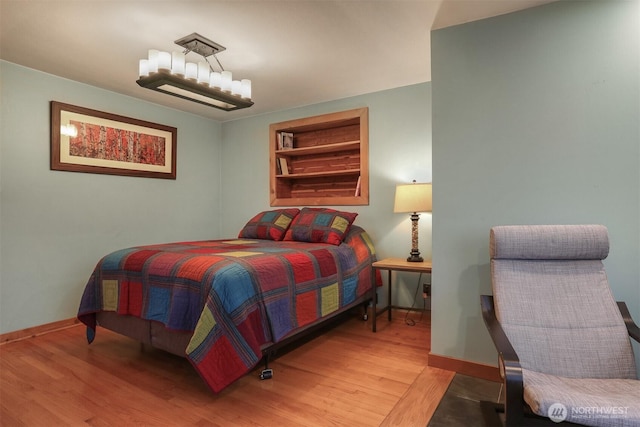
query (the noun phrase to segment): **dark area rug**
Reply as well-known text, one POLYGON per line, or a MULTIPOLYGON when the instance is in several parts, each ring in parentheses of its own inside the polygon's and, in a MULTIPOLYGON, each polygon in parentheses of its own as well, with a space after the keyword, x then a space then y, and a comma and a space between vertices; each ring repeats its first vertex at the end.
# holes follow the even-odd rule
POLYGON ((501 426, 500 420, 487 415, 487 410, 482 408, 481 401, 497 402, 500 392, 501 383, 475 378, 457 373, 454 377, 427 427, 455 427, 459 426, 472 427, 494 427, 501 426))

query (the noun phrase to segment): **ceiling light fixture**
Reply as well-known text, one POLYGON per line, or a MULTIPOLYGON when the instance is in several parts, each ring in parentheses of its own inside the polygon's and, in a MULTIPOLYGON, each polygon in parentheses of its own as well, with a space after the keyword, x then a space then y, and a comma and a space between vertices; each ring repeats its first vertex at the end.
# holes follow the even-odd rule
POLYGON ((216 108, 229 111, 245 108, 252 106, 251 95, 251 79, 233 80, 231 71, 225 71, 218 58, 214 55, 227 49, 195 32, 174 42, 186 49, 182 52, 175 51, 171 53, 153 49, 149 50, 147 59, 141 59, 139 63, 139 78, 136 83, 140 86, 216 108), (189 52, 193 52, 203 57, 198 63, 186 62, 185 57, 189 52), (216 60, 221 71, 214 71, 207 58, 212 55, 216 60))

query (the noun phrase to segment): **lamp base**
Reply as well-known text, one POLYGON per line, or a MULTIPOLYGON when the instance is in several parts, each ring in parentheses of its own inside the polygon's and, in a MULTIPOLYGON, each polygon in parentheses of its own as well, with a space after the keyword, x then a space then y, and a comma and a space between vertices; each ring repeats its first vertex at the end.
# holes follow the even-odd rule
POLYGON ((420 255, 419 251, 415 250, 416 251, 412 250, 409 257, 407 259, 408 262, 423 262, 424 260, 420 255))

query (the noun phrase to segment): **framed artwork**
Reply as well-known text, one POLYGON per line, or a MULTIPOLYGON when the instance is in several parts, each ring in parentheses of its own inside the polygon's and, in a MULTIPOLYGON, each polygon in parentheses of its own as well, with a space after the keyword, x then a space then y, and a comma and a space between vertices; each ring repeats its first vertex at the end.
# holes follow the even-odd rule
POLYGON ((293 137, 294 137, 293 133, 289 132, 283 132, 281 133, 282 137, 282 149, 284 150, 288 150, 293 149, 293 137))
POLYGON ((279 132, 277 136, 278 136, 278 150, 288 150, 293 149, 293 133, 289 132, 279 132))
POLYGON ((153 178, 176 179, 176 152, 177 132, 176 128, 53 101, 51 101, 51 169, 56 170, 153 178))

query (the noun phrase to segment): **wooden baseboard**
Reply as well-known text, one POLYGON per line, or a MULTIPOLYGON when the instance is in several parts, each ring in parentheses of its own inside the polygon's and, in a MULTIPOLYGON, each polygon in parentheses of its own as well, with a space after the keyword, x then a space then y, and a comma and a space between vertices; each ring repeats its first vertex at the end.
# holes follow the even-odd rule
POLYGON ((410 307, 398 306, 393 305, 390 307, 394 310, 406 311, 413 312, 411 311, 420 312, 428 312, 432 311, 430 309, 426 309, 414 307, 410 307))
POLYGON ((0 345, 15 341, 33 337, 57 330, 58 330, 78 325, 80 321, 76 318, 72 318, 50 323, 8 333, 0 334, 0 345))
POLYGON ((495 366, 488 365, 436 354, 430 352, 428 356, 428 366, 453 371, 465 375, 497 382, 502 382, 498 368, 495 366))

